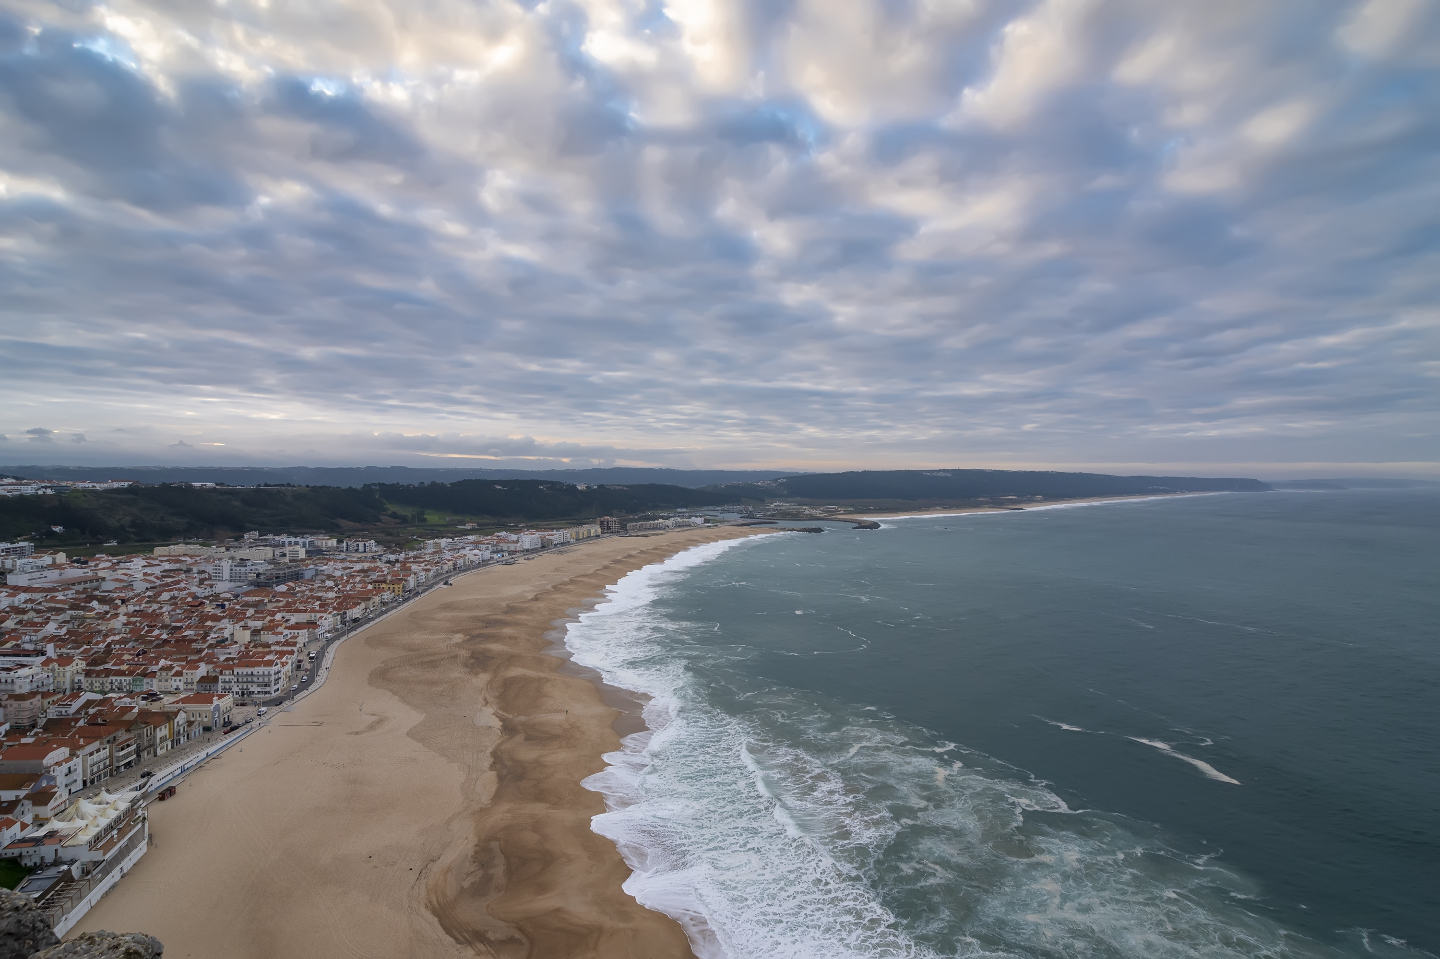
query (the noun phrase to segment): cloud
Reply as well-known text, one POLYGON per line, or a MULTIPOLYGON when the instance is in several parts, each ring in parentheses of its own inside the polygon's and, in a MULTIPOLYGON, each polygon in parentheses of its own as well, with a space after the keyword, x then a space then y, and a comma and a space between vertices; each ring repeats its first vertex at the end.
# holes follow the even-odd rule
POLYGON ((0 375, 28 404, 0 410, 0 429, 21 436, 30 416, 75 425, 65 453, 77 459, 364 462, 476 458, 678 465, 1071 462, 1440 461, 1436 206, 1440 199, 1440 25, 1429 3, 1353 3, 1300 16, 1280 5, 1219 8, 1109 0, 953 3, 558 0, 549 4, 342 2, 323 16, 301 5, 243 3, 195 8, 138 0, 102 6, 29 3, 0 18, 0 375))

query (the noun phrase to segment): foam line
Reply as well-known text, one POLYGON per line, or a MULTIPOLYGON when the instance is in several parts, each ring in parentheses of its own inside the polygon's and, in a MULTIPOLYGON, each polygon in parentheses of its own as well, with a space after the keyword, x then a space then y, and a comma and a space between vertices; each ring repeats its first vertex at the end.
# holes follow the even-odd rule
POLYGON ((1201 760, 1179 752, 1175 750, 1168 744, 1158 741, 1130 736, 1126 736, 1132 741, 1150 746, 1190 764, 1201 771, 1208 778, 1221 782, 1237 785, 1242 785, 1239 781, 1222 773, 1211 765, 1201 760))
POLYGON ((1095 500, 1084 502, 1058 503, 1033 506, 1026 506, 1021 509, 1007 509, 1001 508, 949 513, 910 514, 897 516, 883 517, 887 519, 923 519, 961 516, 966 517, 999 515, 1023 511, 1027 512, 1144 502, 1192 497, 1226 495, 1224 492, 1204 492, 1198 493, 1169 494, 1150 496, 1095 500))

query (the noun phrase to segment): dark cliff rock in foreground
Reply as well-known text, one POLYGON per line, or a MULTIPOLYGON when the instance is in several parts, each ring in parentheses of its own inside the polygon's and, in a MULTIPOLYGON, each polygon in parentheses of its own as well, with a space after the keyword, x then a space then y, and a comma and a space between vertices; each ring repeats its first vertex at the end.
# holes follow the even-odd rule
POLYGON ((69 942, 49 948, 35 955, 30 959, 160 959, 163 953, 163 946, 159 940, 142 933, 115 934, 102 931, 97 933, 84 933, 69 942))
POLYGON ((159 940, 141 933, 120 934, 104 932, 81 934, 71 941, 62 944, 51 928, 48 918, 29 897, 0 888, 0 959, 161 959, 163 947, 159 940))
POLYGON ((48 917, 35 904, 30 898, 6 889, 0 889, 0 959, 28 959, 38 952, 59 944, 59 940, 52 930, 48 917))

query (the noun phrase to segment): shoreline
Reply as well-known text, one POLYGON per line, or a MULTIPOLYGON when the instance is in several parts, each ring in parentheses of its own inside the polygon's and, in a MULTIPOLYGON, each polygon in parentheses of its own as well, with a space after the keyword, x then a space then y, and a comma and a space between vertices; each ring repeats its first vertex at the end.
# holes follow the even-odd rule
POLYGON ((916 511, 852 514, 837 514, 833 519, 849 522, 858 522, 870 519, 898 519, 938 517, 984 513, 1027 512, 1072 506, 1105 504, 1202 496, 1224 495, 1220 492, 1189 492, 1091 497, 1040 502, 1020 507, 979 506, 975 507, 935 507, 916 511))
POLYGON ((679 923, 639 905, 620 888, 630 872, 613 843, 590 830, 590 817, 606 811, 603 797, 580 786, 638 720, 638 701, 557 652, 555 632, 626 574, 704 542, 761 534, 765 529, 722 527, 607 540, 512 566, 477 570, 370 625, 338 647, 326 684, 275 716, 271 725, 190 773, 173 799, 151 808, 154 845, 126 877, 74 930, 134 929, 158 936, 169 954, 228 959, 325 955, 559 957, 693 956, 679 923))

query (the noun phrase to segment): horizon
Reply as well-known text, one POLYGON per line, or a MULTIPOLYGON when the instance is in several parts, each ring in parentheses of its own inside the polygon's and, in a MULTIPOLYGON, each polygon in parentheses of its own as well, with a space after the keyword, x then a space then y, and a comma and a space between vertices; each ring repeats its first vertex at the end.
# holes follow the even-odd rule
POLYGON ((389 464, 159 464, 155 463, 55 464, 0 464, 0 478, 7 475, 28 478, 6 470, 132 470, 207 471, 246 470, 374 470, 406 469, 430 472, 471 472, 476 471, 554 473, 611 470, 650 470, 683 473, 766 473, 796 475, 823 473, 949 470, 1085 473, 1119 476, 1157 476, 1258 479, 1264 482, 1370 480, 1405 482, 1440 483, 1440 473, 1430 474, 1354 470, 1357 465, 1371 466, 1375 464, 1309 464, 1318 468, 1309 472, 1275 469, 1253 475, 1235 471, 1227 472, 1210 463, 1186 470, 1166 470, 1158 468, 1159 464, 1106 464, 1112 468, 1099 468, 1093 465, 959 466, 952 464, 933 464, 905 467, 867 465, 827 469, 797 469, 788 467, 696 468, 627 464, 538 466, 523 462, 480 466, 442 466, 395 463, 389 464), (1318 467, 1349 466, 1352 472, 1322 472, 1318 467))

